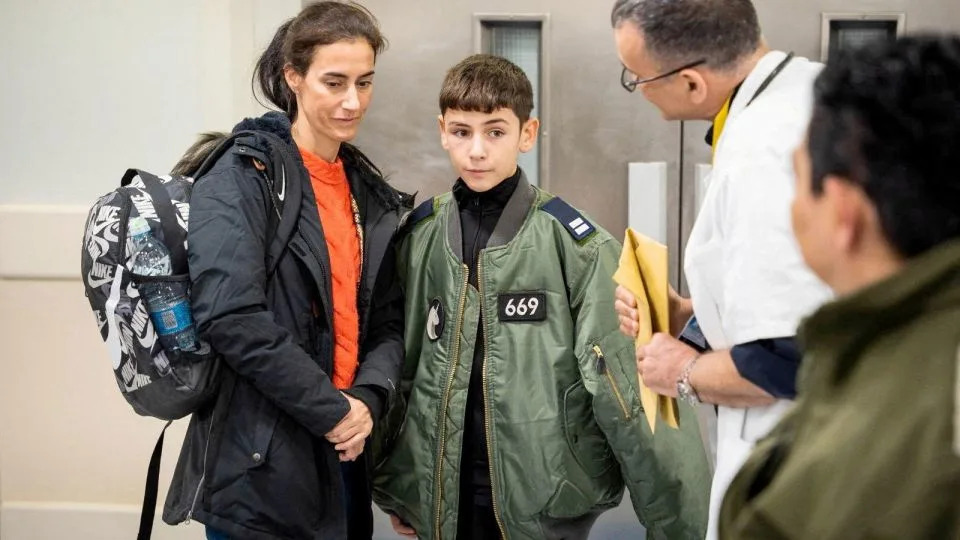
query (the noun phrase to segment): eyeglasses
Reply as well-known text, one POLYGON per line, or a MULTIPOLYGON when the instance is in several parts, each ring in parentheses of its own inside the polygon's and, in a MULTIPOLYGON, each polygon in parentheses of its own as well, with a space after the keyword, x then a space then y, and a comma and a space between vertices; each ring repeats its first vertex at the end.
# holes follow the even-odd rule
POLYGON ((626 91, 630 92, 634 92, 638 86, 675 75, 684 70, 690 69, 706 63, 707 59, 700 59, 700 60, 686 64, 678 68, 655 76, 643 79, 637 79, 633 73, 624 66, 621 75, 621 84, 626 91))

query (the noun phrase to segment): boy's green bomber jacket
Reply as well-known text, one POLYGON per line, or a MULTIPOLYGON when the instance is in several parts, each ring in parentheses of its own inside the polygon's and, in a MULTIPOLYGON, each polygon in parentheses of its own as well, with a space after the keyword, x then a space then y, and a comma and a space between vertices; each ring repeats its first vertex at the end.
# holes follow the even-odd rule
POLYGON ((706 528, 710 475, 694 410, 682 404, 680 431, 661 425, 653 438, 641 408, 632 342, 618 331, 612 276, 618 263, 620 243, 561 200, 531 185, 522 176, 478 262, 478 290, 468 284, 468 268, 462 263, 459 212, 449 193, 426 202, 407 217, 397 261, 405 295, 406 357, 399 395, 378 427, 373 446, 374 499, 381 508, 411 523, 421 539, 456 539, 460 464, 466 402, 479 317, 483 323, 486 351, 483 374, 487 438, 495 514, 504 539, 585 538, 598 514, 619 504, 626 484, 649 539, 702 539, 706 528))

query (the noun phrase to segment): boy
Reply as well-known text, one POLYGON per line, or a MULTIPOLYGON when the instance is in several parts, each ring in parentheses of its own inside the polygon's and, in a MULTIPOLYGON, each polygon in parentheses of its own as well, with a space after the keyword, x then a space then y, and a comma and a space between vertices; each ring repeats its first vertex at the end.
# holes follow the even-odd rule
MULTIPOLYGON (((641 417, 632 343, 619 333, 612 301, 620 244, 566 202, 530 185, 517 165, 518 154, 534 147, 540 122, 529 116, 533 105, 531 84, 520 69, 505 59, 475 54, 448 71, 440 96, 440 139, 460 177, 449 193, 420 204, 403 226, 398 265, 406 297, 406 359, 400 393, 405 403, 391 408, 384 443, 387 456, 378 460, 374 499, 391 517, 397 533, 435 539, 550 538, 585 539, 598 516, 621 501, 625 480, 630 486, 636 511, 654 537, 703 538, 709 475, 692 411, 685 411, 691 432, 685 451, 673 450, 692 486, 652 457, 654 442, 641 417)), ((657 445, 682 435, 676 432, 659 434, 657 445)))

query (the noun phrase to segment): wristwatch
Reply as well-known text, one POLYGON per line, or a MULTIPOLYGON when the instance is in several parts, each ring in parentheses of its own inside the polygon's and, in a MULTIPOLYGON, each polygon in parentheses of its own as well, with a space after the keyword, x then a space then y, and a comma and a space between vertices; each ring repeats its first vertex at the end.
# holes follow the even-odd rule
POLYGON ((696 390, 690 382, 690 375, 700 355, 698 354, 692 358, 687 362, 682 370, 680 378, 677 381, 677 390, 678 398, 693 406, 700 404, 701 400, 696 390))

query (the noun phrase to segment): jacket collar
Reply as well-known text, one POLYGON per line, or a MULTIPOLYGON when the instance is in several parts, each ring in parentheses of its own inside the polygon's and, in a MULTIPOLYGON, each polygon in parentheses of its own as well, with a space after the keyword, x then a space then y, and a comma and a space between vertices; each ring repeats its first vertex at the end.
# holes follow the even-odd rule
POLYGON ((238 123, 233 129, 234 134, 240 131, 256 131, 270 133, 278 137, 285 142, 292 145, 294 144, 291 133, 291 125, 289 120, 283 113, 272 111, 256 118, 246 118, 238 123))
MULTIPOLYGON (((848 353, 892 329, 905 325, 923 314, 947 309, 960 310, 960 239, 955 239, 939 246, 909 261, 901 271, 887 279, 824 306, 803 323, 797 335, 805 351, 816 359, 818 365, 829 358, 837 358, 836 362, 849 364, 858 360, 858 355, 848 353)), ((824 367, 834 373, 844 373, 850 366, 838 365, 824 367)))
POLYGON ((461 210, 474 211, 501 211, 506 205, 517 187, 521 173, 519 166, 513 176, 507 178, 491 189, 485 192, 473 192, 462 179, 458 179, 452 190, 453 196, 461 210))
MULTIPOLYGON (((522 170, 518 168, 519 174, 516 187, 505 205, 502 213, 488 241, 485 249, 489 249, 507 244, 515 237, 524 223, 536 196, 534 189, 527 180, 522 170)), ((455 198, 446 207, 447 240, 450 248, 461 262, 463 261, 462 244, 462 230, 459 213, 460 209, 458 202, 455 198)))
POLYGON ((349 179, 353 188, 361 187, 387 211, 396 211, 401 208, 412 207, 413 197, 390 186, 377 167, 356 147, 348 143, 342 143, 340 148, 339 157, 343 162, 349 179))

